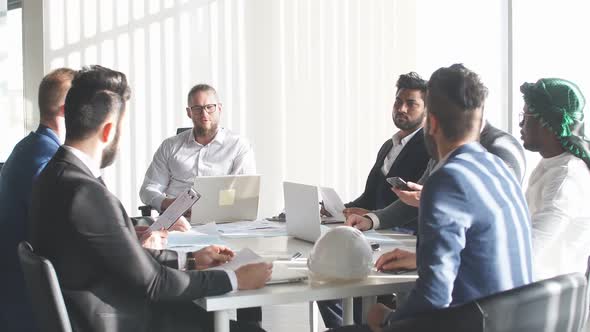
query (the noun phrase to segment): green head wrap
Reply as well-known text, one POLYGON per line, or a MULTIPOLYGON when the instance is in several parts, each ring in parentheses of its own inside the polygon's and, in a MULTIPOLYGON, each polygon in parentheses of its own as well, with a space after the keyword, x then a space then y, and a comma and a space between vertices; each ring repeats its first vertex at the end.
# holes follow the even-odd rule
POLYGON ((585 162, 590 169, 590 141, 584 137, 584 113, 585 99, 578 86, 571 82, 566 80, 554 78, 545 78, 539 80, 535 83, 524 83, 520 88, 529 111, 538 119, 543 126, 551 130, 560 141, 561 145, 568 151, 585 162))

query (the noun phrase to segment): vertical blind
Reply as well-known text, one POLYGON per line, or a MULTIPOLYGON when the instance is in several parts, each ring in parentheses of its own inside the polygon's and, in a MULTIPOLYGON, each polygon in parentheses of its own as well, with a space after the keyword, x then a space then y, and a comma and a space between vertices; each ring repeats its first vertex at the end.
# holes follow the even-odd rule
POLYGON ((45 66, 47 70, 62 66, 75 68, 95 63, 122 71, 127 74, 133 90, 119 156, 114 165, 105 171, 107 182, 129 211, 135 211, 139 203, 138 191, 153 154, 163 139, 174 134, 177 127, 191 126, 184 110, 186 94, 192 85, 206 81, 216 87, 224 104, 222 124, 246 137, 253 145, 259 172, 263 175, 260 216, 274 214, 282 209, 282 180, 288 180, 334 187, 346 201, 362 193, 366 177, 381 144, 395 132, 391 117, 397 75, 415 68, 413 49, 405 50, 401 56, 398 47, 405 38, 412 39, 416 29, 409 24, 401 25, 410 19, 397 7, 412 8, 412 2, 399 5, 396 1, 326 0, 259 0, 255 1, 235 0, 135 0, 129 1, 99 0, 46 0, 44 10, 45 66))

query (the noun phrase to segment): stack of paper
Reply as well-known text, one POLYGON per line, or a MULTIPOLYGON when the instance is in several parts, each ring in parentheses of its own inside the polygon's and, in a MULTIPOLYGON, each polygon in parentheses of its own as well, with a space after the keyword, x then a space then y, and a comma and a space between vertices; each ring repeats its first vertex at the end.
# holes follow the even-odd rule
POLYGON ((226 237, 231 238, 254 237, 265 237, 286 236, 287 234, 286 227, 284 223, 273 222, 265 220, 256 220, 254 221, 244 221, 221 224, 217 226, 220 234, 226 237))

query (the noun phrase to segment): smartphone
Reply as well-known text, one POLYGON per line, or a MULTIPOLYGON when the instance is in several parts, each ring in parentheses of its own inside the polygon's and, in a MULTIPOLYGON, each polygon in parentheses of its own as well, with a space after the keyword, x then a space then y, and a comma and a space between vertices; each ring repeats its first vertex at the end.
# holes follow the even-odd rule
POLYGON ((394 187, 401 190, 411 191, 413 189, 410 189, 405 181, 399 177, 391 177, 386 179, 386 181, 394 187))

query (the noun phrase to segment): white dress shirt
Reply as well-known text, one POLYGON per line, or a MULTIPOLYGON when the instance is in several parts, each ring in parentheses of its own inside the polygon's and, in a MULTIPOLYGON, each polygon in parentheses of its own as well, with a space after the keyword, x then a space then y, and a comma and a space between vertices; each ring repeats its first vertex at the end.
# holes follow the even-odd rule
POLYGON ((567 151, 556 157, 542 159, 532 173, 526 193, 526 197, 530 212, 532 225, 534 277, 538 280, 572 272, 585 272, 590 251, 590 210, 588 206, 590 199, 590 171, 584 162, 567 151))
POLYGON ((208 145, 202 145, 195 140, 192 130, 188 130, 165 140, 155 153, 152 161, 146 173, 140 192, 140 197, 143 203, 159 210, 162 202, 167 197, 174 197, 193 185, 196 176, 210 176, 252 174, 256 173, 254 153, 249 143, 244 139, 227 129, 221 128, 213 140, 208 145))
MULTIPOLYGON (((84 152, 76 148, 67 145, 63 145, 64 148, 73 154, 92 172, 93 176, 97 178, 101 176, 101 172, 100 165, 84 152)), ((238 287, 237 277, 234 271, 226 271, 231 283, 233 291, 237 291, 238 287)), ((182 269, 186 264, 186 252, 182 251, 177 251, 178 263, 179 269, 182 269)))

